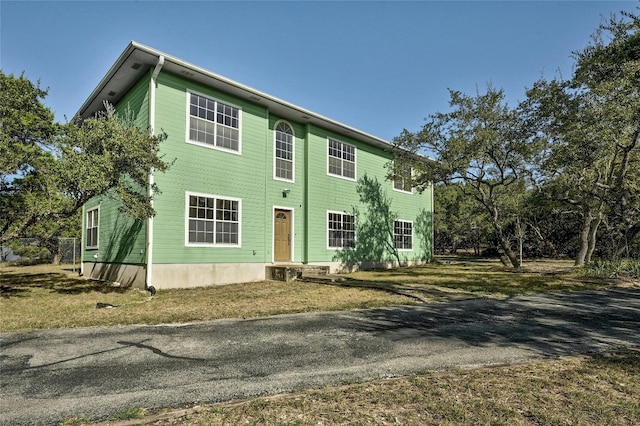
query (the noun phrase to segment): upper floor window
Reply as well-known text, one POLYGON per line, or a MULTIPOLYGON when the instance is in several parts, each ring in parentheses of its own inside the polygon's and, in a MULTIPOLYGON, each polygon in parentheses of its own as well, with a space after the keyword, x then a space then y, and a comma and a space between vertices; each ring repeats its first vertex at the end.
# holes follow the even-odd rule
POLYGON ((274 177, 277 179, 281 179, 290 181, 294 181, 294 135, 292 127, 285 122, 281 121, 276 126, 274 133, 275 142, 274 143, 274 177))
POLYGON ((356 172, 356 147, 339 141, 328 138, 328 174, 346 178, 351 180, 355 180, 356 172))
POLYGON ((198 94, 192 93, 188 93, 189 97, 189 112, 188 137, 189 141, 198 143, 225 150, 240 152, 240 121, 241 109, 198 94))
POLYGON ((413 234, 412 229, 413 225, 411 221, 394 220, 394 248, 401 250, 412 250, 413 244, 413 234))
POLYGON ((86 249, 98 249, 99 223, 99 207, 94 208, 86 212, 86 249))
POLYGON ((411 193, 412 191, 412 167, 408 163, 403 165, 395 167, 394 189, 399 191, 411 193))
POLYGON ((240 201, 236 199, 231 199, 211 196, 192 194, 187 194, 187 204, 187 245, 213 245, 236 246, 240 246, 240 201))
POLYGON ((327 229, 328 243, 328 248, 351 248, 355 247, 355 216, 350 214, 335 212, 328 212, 327 222, 328 221, 327 229))

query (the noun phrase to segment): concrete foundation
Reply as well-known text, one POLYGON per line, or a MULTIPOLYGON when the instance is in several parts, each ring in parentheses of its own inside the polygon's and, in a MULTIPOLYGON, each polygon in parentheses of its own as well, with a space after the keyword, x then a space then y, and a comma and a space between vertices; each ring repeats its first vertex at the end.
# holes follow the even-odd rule
POLYGON ((169 288, 185 288, 260 281, 265 280, 265 263, 226 263, 224 264, 157 264, 153 265, 152 276, 153 285, 156 289, 169 288))
POLYGON ((145 265, 127 264, 106 263, 84 262, 83 267, 83 275, 90 278, 111 282, 118 283, 122 286, 145 289, 146 270, 145 265))
MULTIPOLYGON (((386 262, 380 261, 376 262, 372 261, 364 261, 362 262, 347 263, 341 262, 314 262, 313 265, 324 266, 328 266, 331 273, 344 273, 353 272, 361 270, 386 269, 395 268, 399 266, 397 262, 386 262)), ((426 261, 407 261, 402 263, 400 266, 413 266, 426 264, 426 261)))
MULTIPOLYGON (((317 267, 328 268, 329 273, 351 272, 372 269, 385 269, 397 267, 397 262, 362 262, 347 264, 340 262, 315 262, 311 265, 298 266, 297 270, 295 265, 286 266, 281 272, 276 265, 261 263, 191 264, 159 264, 153 265, 152 276, 152 284, 156 289, 169 288, 187 288, 261 281, 268 279, 285 280, 291 280, 300 275, 302 270, 317 267)), ((129 286, 145 289, 146 271, 145 265, 117 264, 84 262, 84 275, 96 279, 119 283, 123 286, 129 286)), ((411 261, 402 266, 411 266, 427 263, 411 261)))

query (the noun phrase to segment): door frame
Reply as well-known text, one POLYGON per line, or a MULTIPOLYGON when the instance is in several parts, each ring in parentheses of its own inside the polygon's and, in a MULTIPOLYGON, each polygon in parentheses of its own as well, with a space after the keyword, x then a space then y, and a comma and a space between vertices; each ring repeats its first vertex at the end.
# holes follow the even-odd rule
POLYGON ((271 210, 272 224, 272 236, 271 240, 272 250, 271 262, 276 264, 275 257, 275 216, 277 210, 282 210, 290 212, 289 231, 291 235, 290 254, 288 261, 279 261, 279 263, 292 263, 294 258, 295 250, 295 218, 294 209, 290 207, 278 206, 274 205, 271 210))

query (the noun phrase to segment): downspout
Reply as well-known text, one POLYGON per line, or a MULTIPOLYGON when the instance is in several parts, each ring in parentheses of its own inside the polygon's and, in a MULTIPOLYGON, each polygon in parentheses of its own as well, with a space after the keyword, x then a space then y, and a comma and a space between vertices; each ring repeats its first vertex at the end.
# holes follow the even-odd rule
POLYGON ((434 220, 435 215, 434 192, 434 185, 432 181, 431 185, 431 242, 431 256, 430 261, 432 264, 435 260, 434 256, 435 252, 435 218, 434 220))
POLYGON ((86 227, 85 221, 86 219, 86 206, 84 205, 82 206, 81 221, 81 227, 80 250, 80 270, 79 275, 82 276, 84 275, 84 246, 86 227))
POLYGON ((310 238, 309 231, 310 217, 309 194, 309 190, 310 180, 309 176, 310 172, 309 170, 310 156, 310 135, 311 129, 310 124, 308 121, 305 126, 305 131, 304 154, 303 160, 304 168, 304 186, 303 201, 304 211, 303 215, 304 219, 304 242, 302 263, 306 264, 310 264, 310 256, 309 252, 310 238))
MULTIPOLYGON (((149 122, 150 132, 152 136, 155 136, 155 126, 156 82, 157 77, 165 62, 165 57, 161 54, 151 76, 149 94, 149 122)), ((146 283, 147 289, 151 289, 152 294, 154 294, 155 290, 152 285, 153 245, 153 233, 154 229, 153 224, 153 216, 148 218, 147 231, 146 264, 146 283)), ((151 203, 151 207, 153 207, 153 191, 154 179, 153 168, 149 172, 149 177, 148 194, 151 203)))

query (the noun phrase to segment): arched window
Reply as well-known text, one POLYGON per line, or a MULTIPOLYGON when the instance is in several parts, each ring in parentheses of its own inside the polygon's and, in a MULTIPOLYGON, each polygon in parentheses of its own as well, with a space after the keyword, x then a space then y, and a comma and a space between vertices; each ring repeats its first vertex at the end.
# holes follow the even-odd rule
POLYGON ((274 159, 274 177, 278 179, 293 181, 294 179, 294 135, 293 130, 290 125, 282 121, 276 124, 274 134, 274 148, 275 152, 274 159))

